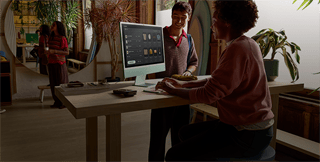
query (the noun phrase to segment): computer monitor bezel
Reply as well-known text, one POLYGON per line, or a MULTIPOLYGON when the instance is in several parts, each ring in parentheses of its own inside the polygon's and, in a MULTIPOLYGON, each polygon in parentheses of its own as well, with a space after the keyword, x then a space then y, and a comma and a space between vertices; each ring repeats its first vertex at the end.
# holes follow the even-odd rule
POLYGON ((163 29, 161 26, 157 25, 153 25, 136 23, 124 22, 120 22, 120 26, 119 24, 120 30, 120 35, 121 49, 121 53, 123 64, 122 62, 124 74, 124 78, 135 77, 136 77, 135 84, 135 85, 140 86, 149 86, 154 84, 149 84, 145 83, 145 79, 147 74, 157 73, 158 72, 162 72, 166 70, 165 65, 165 55, 164 40, 163 29), (155 27, 160 29, 161 35, 162 47, 163 62, 159 63, 153 63, 146 65, 141 65, 133 67, 126 67, 126 63, 124 39, 123 37, 124 35, 122 28, 123 30, 123 25, 133 25, 151 27, 155 27))

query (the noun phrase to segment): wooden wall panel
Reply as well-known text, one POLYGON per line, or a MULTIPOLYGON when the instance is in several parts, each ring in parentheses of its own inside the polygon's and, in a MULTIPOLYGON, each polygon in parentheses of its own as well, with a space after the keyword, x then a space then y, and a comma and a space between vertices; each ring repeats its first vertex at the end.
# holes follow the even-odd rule
POLYGON ((314 141, 319 142, 319 108, 320 104, 315 102, 306 101, 306 100, 297 98, 300 96, 295 96, 295 99, 291 96, 289 96, 281 95, 279 99, 279 110, 278 125, 278 129, 306 138, 314 141))

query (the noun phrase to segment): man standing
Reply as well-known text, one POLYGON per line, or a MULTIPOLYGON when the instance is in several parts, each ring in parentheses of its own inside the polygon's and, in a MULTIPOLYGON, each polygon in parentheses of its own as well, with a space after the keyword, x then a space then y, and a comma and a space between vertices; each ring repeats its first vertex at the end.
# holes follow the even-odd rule
MULTIPOLYGON (((198 61, 197 54, 195 49, 193 40, 190 41, 191 45, 189 62, 188 63, 189 43, 188 38, 186 33, 183 29, 187 24, 191 17, 192 9, 189 3, 185 2, 177 2, 172 9, 172 23, 170 27, 166 26, 163 30, 164 37, 165 53, 166 71, 162 72, 156 74, 156 78, 170 77, 174 74, 179 74, 185 76, 191 76, 196 69, 198 65, 198 61)), ((181 142, 178 136, 178 132, 181 127, 185 125, 189 124, 190 112, 189 104, 183 106, 179 106, 167 108, 155 109, 151 109, 151 114, 150 143, 148 161, 164 161, 165 151, 165 145, 167 134, 171 128, 171 141, 173 146, 181 142)))

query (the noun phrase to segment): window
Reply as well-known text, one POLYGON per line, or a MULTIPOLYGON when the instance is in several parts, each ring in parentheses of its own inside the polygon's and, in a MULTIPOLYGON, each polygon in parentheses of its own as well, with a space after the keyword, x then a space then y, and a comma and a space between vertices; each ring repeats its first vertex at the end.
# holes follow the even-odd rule
MULTIPOLYGON (((84 27, 84 48, 85 50, 89 50, 90 48, 91 43, 92 39, 92 36, 93 32, 92 27, 88 28, 84 27)), ((92 4, 91 0, 83 0, 83 12, 85 9, 89 9, 91 8, 91 4, 92 4)))

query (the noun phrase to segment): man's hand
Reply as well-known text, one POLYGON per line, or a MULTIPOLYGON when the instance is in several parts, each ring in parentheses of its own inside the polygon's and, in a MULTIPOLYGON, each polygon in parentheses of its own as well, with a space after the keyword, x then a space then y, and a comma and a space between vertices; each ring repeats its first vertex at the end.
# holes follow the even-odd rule
POLYGON ((192 76, 192 73, 190 71, 186 71, 181 75, 184 76, 192 76))

